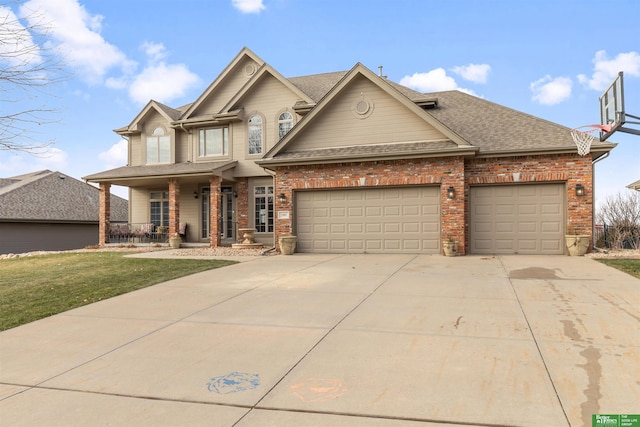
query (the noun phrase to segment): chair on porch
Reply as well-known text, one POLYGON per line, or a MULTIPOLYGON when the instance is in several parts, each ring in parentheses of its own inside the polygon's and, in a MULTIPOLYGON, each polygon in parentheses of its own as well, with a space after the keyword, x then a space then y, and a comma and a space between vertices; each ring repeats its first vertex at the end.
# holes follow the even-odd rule
POLYGON ((179 225, 179 229, 178 233, 182 240, 185 242, 187 241, 186 230, 187 232, 187 223, 180 223, 179 225))

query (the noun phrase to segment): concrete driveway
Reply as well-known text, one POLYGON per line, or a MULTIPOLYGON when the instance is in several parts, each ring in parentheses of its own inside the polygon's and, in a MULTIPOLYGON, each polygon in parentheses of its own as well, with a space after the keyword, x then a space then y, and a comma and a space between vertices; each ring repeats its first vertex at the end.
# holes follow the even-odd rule
POLYGON ((514 426, 591 426, 591 414, 639 413, 640 392, 640 280, 586 258, 554 256, 457 257, 397 255, 296 255, 265 257, 157 285, 0 333, 0 424, 62 426, 134 425, 295 426, 432 426, 437 425, 514 426))

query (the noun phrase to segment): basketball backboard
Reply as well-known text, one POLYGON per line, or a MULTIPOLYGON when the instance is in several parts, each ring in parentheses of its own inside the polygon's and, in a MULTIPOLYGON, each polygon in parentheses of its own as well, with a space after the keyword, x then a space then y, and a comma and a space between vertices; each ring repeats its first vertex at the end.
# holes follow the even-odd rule
POLYGON ((623 72, 621 71, 608 88, 604 91, 600 97, 600 104, 601 126, 607 126, 607 130, 600 131, 600 141, 604 141, 614 133, 618 131, 640 135, 640 130, 623 126, 627 123, 632 124, 640 124, 638 121, 627 121, 628 118, 640 119, 639 117, 625 113, 624 96, 624 91, 623 72))

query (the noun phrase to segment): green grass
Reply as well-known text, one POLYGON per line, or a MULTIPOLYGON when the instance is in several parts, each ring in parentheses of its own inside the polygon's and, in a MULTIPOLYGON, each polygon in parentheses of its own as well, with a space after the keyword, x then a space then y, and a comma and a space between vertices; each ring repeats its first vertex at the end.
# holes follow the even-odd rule
POLYGON ((68 253, 0 260, 0 330, 4 330, 65 311, 162 282, 195 273, 234 264, 234 261, 179 259, 148 259, 124 257, 124 252, 97 252, 93 253, 68 253))
POLYGON ((596 260, 600 262, 617 269, 625 272, 635 277, 640 279, 640 259, 612 259, 605 258, 596 260))

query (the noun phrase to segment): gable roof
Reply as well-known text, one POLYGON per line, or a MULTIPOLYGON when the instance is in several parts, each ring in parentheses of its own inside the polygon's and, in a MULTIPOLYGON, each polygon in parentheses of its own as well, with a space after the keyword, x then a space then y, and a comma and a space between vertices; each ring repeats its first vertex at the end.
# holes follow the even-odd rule
POLYGON ((138 114, 129 125, 115 130, 113 131, 119 134, 124 135, 139 132, 138 123, 152 110, 154 110, 161 114, 169 123, 179 119, 182 113, 180 110, 172 108, 154 100, 150 100, 147 104, 138 114))
POLYGON ((323 153, 344 161, 344 154, 354 155, 381 156, 385 157, 390 153, 400 154, 407 152, 419 154, 414 148, 419 147, 427 151, 440 150, 443 155, 467 155, 474 151, 471 145, 453 131, 431 116, 424 114, 424 110, 405 95, 408 94, 419 100, 425 100, 427 97, 409 89, 404 93, 400 92, 395 85, 390 84, 388 80, 375 74, 362 64, 358 63, 341 78, 320 101, 316 107, 308 114, 284 137, 256 163, 262 165, 288 163, 292 160, 300 161, 305 158, 309 161, 313 158, 320 159, 323 153), (334 149, 320 150, 299 150, 292 153, 286 153, 286 147, 304 130, 305 126, 326 109, 335 98, 358 76, 362 76, 399 102, 404 105, 408 113, 414 114, 449 138, 446 144, 435 144, 431 146, 427 144, 386 144, 378 144, 367 147, 362 146, 361 150, 338 150, 334 149))
MULTIPOLYGON (((23 221, 52 223, 57 222, 99 222, 99 189, 62 173, 48 170, 40 171, 8 178, 0 180, 0 221, 9 222, 23 221)), ((112 194, 111 199, 111 221, 128 221, 128 201, 112 194)))

